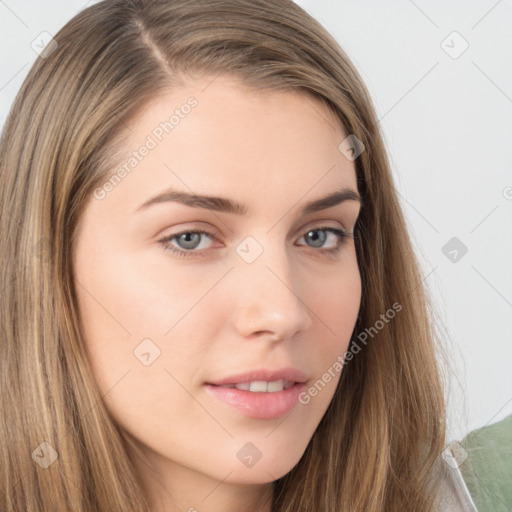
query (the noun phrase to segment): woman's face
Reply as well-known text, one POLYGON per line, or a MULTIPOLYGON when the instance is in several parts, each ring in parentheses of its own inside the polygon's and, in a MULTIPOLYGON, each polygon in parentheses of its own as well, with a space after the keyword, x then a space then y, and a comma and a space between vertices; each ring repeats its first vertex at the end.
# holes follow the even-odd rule
POLYGON ((229 485, 268 483, 286 474, 298 462, 332 399, 341 371, 332 369, 347 349, 359 309, 362 288, 353 239, 340 237, 340 232, 353 233, 361 204, 342 195, 321 201, 346 189, 357 194, 355 167, 337 148, 346 137, 333 114, 316 99, 293 93, 248 90, 232 78, 222 77, 195 82, 153 100, 131 124, 118 168, 113 168, 102 187, 95 190, 81 219, 73 262, 86 346, 106 405, 120 426, 143 451, 168 489, 206 481, 205 488, 213 489, 212 480, 229 485), (316 394, 307 392, 320 379, 316 394), (331 368, 331 379, 321 376, 331 368))

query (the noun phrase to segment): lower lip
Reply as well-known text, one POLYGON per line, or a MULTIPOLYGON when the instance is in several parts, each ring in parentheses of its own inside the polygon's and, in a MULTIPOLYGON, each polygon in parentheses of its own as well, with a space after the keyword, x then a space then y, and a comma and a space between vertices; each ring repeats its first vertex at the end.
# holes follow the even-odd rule
POLYGON ((300 394, 306 387, 304 383, 296 383, 286 390, 274 392, 252 392, 233 388, 229 388, 207 384, 206 389, 217 398, 239 410, 243 414, 249 417, 259 419, 277 419, 289 413, 298 403, 298 398, 300 394))

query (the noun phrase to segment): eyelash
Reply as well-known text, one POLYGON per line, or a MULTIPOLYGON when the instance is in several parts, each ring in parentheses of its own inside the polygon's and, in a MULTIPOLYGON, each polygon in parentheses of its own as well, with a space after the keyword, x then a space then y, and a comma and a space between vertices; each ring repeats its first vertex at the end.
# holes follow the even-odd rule
MULTIPOLYGON (((196 250, 185 250, 168 244, 168 243, 184 234, 195 234, 204 235, 216 240, 216 238, 213 234, 203 230, 199 229, 197 230, 187 230, 176 233, 164 238, 158 242, 162 244, 164 251, 168 251, 181 258, 197 256, 201 257, 206 255, 196 250)), ((319 227, 307 230, 305 234, 317 231, 325 231, 335 234, 338 238, 338 242, 335 248, 331 249, 317 249, 310 247, 313 251, 334 258, 340 251, 345 243, 350 239, 354 239, 354 235, 340 229, 324 226, 319 227)))

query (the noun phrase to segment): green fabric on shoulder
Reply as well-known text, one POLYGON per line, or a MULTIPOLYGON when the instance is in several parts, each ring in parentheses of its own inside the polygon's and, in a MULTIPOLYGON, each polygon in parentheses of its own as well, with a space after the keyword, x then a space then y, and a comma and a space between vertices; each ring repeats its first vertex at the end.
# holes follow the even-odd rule
POLYGON ((467 452, 467 459, 459 466, 468 489, 479 512, 512 512, 512 414, 501 421, 470 432, 460 444, 467 452))

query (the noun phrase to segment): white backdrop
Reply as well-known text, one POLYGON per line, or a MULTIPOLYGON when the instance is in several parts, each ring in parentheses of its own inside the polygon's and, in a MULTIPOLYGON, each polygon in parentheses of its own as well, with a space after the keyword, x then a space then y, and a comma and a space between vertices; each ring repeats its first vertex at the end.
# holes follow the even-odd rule
MULTIPOLYGON (((449 407, 449 440, 459 439, 470 430, 494 422, 512 413, 512 4, 512 0, 449 1, 403 0, 386 1, 326 0, 296 0, 334 35, 359 70, 372 95, 391 158, 396 184, 422 266, 425 282, 433 295, 438 313, 446 326, 456 368, 449 407)), ((33 49, 45 31, 53 36, 69 19, 88 3, 84 0, 0 0, 0 127, 4 124, 10 105, 37 55, 33 49)))

